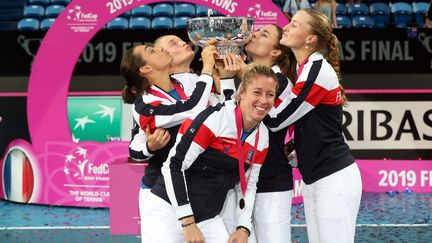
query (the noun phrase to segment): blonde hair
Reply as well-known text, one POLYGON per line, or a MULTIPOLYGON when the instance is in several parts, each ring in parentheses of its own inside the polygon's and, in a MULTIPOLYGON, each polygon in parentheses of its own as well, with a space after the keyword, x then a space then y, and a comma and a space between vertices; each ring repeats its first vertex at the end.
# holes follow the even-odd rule
POLYGON ((273 79, 276 83, 276 87, 275 92, 278 90, 279 86, 277 77, 273 70, 269 67, 261 64, 256 64, 252 63, 247 66, 246 71, 242 77, 242 81, 239 86, 239 89, 235 97, 236 102, 239 103, 240 99, 240 94, 244 92, 249 85, 251 84, 253 79, 259 76, 269 77, 273 79))

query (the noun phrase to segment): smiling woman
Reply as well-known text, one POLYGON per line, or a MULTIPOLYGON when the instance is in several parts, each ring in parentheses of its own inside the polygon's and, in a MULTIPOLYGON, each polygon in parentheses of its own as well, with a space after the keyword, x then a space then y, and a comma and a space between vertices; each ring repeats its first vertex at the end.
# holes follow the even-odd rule
POLYGON ((278 86, 276 75, 268 68, 264 68, 264 66, 256 66, 256 67, 249 69, 245 74, 239 88, 239 93, 236 99, 242 111, 243 123, 243 128, 247 131, 252 129, 265 117, 272 107, 275 99, 276 93, 273 86, 276 86, 276 91, 278 86))
POLYGON ((277 78, 271 68, 261 65, 249 66, 240 87, 236 103, 229 101, 206 109, 194 119, 189 119, 183 123, 179 130, 175 146, 171 150, 168 157, 162 168, 162 175, 141 205, 141 224, 142 242, 207 242, 234 242, 241 243, 246 242, 252 229, 252 213, 255 201, 256 185, 261 167, 268 151, 268 130, 261 121, 269 111, 273 105, 277 88, 277 78), (228 191, 233 188, 240 181, 240 189, 236 201, 232 202, 237 209, 236 230, 230 237, 226 227, 219 214, 223 208, 228 191))
MULTIPOLYGON (((257 193, 253 218, 254 225, 252 235, 255 235, 258 242, 274 242, 277 238, 279 242, 291 242, 291 207, 293 195, 293 183, 292 168, 283 151, 284 143, 288 128, 275 132, 270 132, 269 153, 261 170, 258 184, 257 185, 257 193), (260 210, 265 207, 267 210, 260 210)), ((278 83, 278 88, 275 96, 274 109, 276 109, 281 102, 291 91, 296 75, 296 63, 294 55, 289 48, 278 43, 282 37, 283 30, 279 26, 272 24, 268 24, 263 26, 258 30, 253 33, 249 41, 245 46, 246 53, 251 57, 253 63, 267 66, 275 72, 278 83)), ((230 231, 235 230, 234 220, 230 208, 224 208, 222 215, 226 224, 230 231)), ((241 58, 233 59, 233 63, 237 64, 240 68, 237 76, 241 77, 245 70, 246 65, 241 58)), ((230 192, 226 200, 234 200, 234 193, 230 192)))

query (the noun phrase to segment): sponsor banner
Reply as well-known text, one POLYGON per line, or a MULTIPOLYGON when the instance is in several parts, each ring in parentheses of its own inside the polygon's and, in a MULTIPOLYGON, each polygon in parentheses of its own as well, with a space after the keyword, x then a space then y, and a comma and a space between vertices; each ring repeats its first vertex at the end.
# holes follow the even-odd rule
MULTIPOLYGON (((390 32, 383 29, 336 29, 335 32, 340 40, 340 50, 341 66, 343 74, 358 73, 362 74, 375 73, 421 73, 430 74, 432 70, 432 29, 418 29, 414 37, 409 37, 404 29, 394 29, 390 32)), ((158 37, 165 34, 174 34, 186 41, 194 50, 197 55, 192 64, 193 70, 200 70, 199 53, 201 49, 191 44, 185 29, 155 30, 126 30, 122 31, 100 30, 91 38, 73 59, 75 67, 73 75, 118 75, 121 58, 127 49, 135 45, 152 42, 158 37)), ((10 33, 2 37, 3 46, 7 46, 1 59, 0 72, 5 75, 28 75, 31 69, 31 65, 46 32, 10 32, 10 33)), ((254 29, 261 28, 264 24, 276 23, 282 27, 288 21, 276 10, 270 10, 268 5, 265 9, 263 4, 258 3, 249 6, 250 8, 241 13, 245 16, 253 17, 255 21, 254 29)), ((65 24, 74 31, 91 31, 95 32, 98 27, 95 22, 87 23, 78 22, 73 15, 79 11, 74 9, 79 5, 73 5, 68 11, 74 11, 67 15, 68 20, 65 24)), ((79 16, 93 16, 96 21, 101 17, 96 13, 81 7, 79 16)), ((66 43, 61 44, 66 48, 71 44, 66 43)), ((216 10, 221 11, 220 7, 215 6, 216 10)), ((236 5, 235 10, 243 6, 236 5)))
POLYGON ((113 160, 127 156, 127 142, 113 142, 101 144, 94 142, 85 142, 77 143, 61 141, 52 141, 46 142, 44 151, 36 154, 31 144, 24 140, 19 139, 11 142, 5 155, 4 160, 0 161, 2 187, 0 191, 0 198, 17 202, 73 206, 98 207, 108 207, 110 200, 109 194, 110 164, 113 160))
POLYGON ((352 150, 409 150, 424 149, 432 151, 432 101, 372 101, 350 101, 347 107, 344 107, 343 132, 346 141, 352 150))
POLYGON ((340 46, 341 70, 345 73, 428 73, 432 72, 432 30, 426 29, 409 28, 407 29, 398 28, 391 31, 380 29, 348 29, 350 30, 341 29, 337 31, 337 35, 340 41, 340 46))
POLYGON ((391 160, 384 161, 382 160, 361 160, 357 162, 361 171, 363 191, 372 192, 383 192, 396 191, 401 192, 407 190, 420 193, 428 193, 432 192, 432 161, 391 160))
POLYGON ((73 141, 75 142, 86 141, 95 141, 99 142, 116 141, 121 141, 122 105, 122 99, 119 97, 68 97, 68 120, 73 141))
POLYGON ((109 164, 112 159, 119 155, 123 157, 127 155, 127 142, 115 144, 111 143, 100 146, 96 142, 121 141, 129 141, 132 124, 131 106, 123 104, 121 97, 88 97, 68 97, 68 116, 69 126, 72 136, 72 143, 66 143, 62 141, 49 141, 45 143, 45 152, 36 157, 29 143, 25 104, 26 99, 24 95, 16 97, 10 96, 0 97, 0 102, 5 104, 0 112, 2 117, 0 125, 3 146, 0 155, 5 160, 0 164, 3 172, 2 185, 3 190, 0 191, 0 198, 23 203, 46 203, 58 205, 105 207, 109 204, 109 164), (83 141, 92 141, 87 143, 83 141))

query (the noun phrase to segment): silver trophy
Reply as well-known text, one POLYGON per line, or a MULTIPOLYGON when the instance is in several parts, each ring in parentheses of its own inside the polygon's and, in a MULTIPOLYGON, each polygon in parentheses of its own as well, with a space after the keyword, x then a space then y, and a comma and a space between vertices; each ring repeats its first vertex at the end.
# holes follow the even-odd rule
POLYGON ((242 17, 225 17, 223 16, 211 17, 209 12, 208 17, 195 18, 187 20, 187 27, 188 35, 193 44, 198 45, 202 47, 206 46, 209 41, 211 42, 216 41, 216 49, 219 53, 218 59, 222 59, 227 53, 232 53, 240 55, 241 49, 251 35, 253 27, 254 21, 252 18, 242 17))

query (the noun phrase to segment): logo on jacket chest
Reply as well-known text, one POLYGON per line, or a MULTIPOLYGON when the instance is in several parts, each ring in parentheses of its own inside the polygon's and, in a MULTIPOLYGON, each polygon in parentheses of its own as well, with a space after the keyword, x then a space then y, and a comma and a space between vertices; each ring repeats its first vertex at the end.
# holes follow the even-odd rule
POLYGON ((222 147, 222 151, 226 154, 230 153, 231 150, 233 150, 233 148, 231 148, 237 144, 233 141, 227 139, 221 138, 219 140, 222 147))
POLYGON ((253 157, 253 149, 252 148, 250 149, 249 150, 247 154, 247 162, 250 163, 252 161, 253 157))

